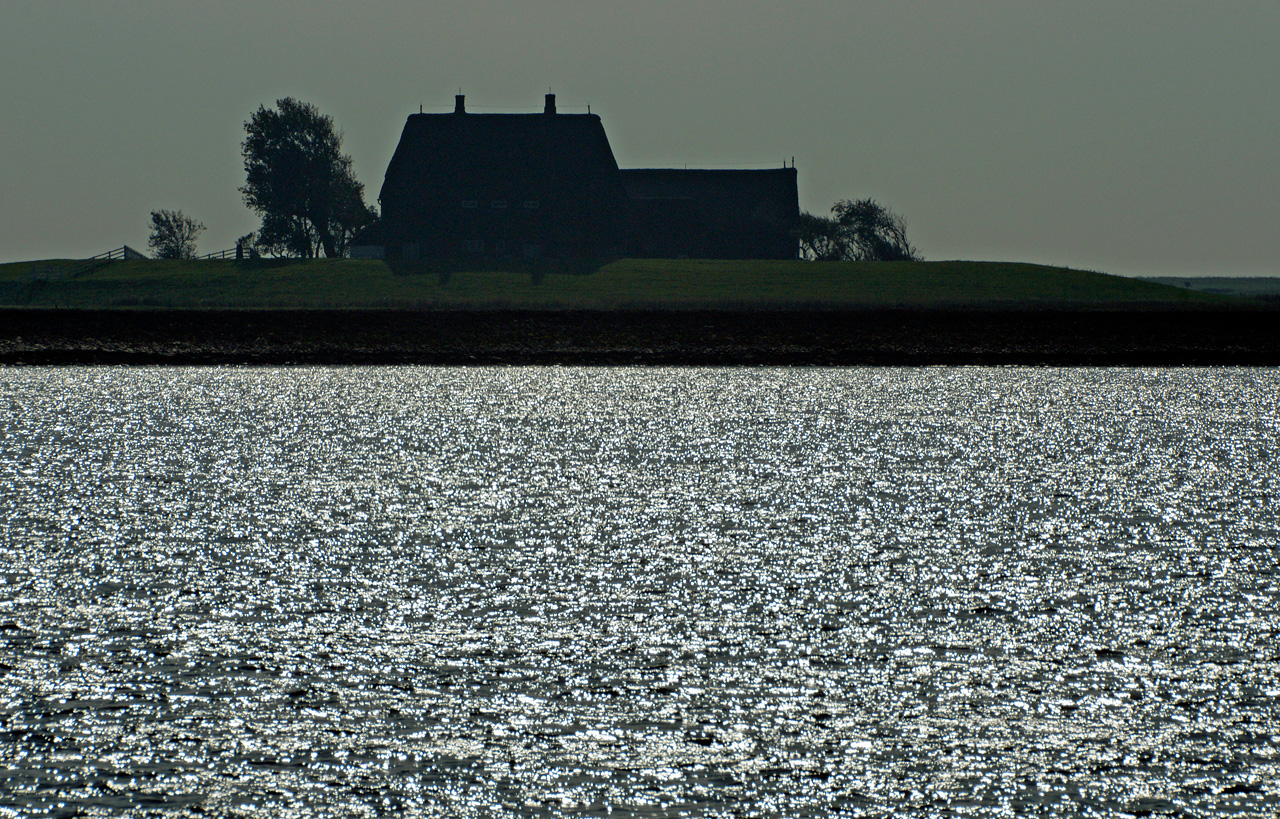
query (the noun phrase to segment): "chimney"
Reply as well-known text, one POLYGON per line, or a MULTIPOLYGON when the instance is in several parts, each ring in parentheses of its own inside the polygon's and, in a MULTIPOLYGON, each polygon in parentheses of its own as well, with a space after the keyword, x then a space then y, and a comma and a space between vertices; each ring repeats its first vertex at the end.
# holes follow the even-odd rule
POLYGON ((455 95, 455 105, 454 114, 461 114, 465 113, 464 102, 465 96, 461 94, 455 95))
POLYGON ((545 95, 545 101, 544 114, 556 114, 555 94, 549 93, 545 95))

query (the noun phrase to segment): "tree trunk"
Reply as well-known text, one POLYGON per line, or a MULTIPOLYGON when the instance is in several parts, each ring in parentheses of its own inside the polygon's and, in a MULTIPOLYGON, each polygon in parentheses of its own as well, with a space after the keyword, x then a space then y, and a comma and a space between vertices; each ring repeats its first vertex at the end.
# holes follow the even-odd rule
POLYGON ((320 241, 324 251, 325 257, 330 258, 334 258, 338 255, 334 238, 331 232, 327 230, 319 230, 320 241))

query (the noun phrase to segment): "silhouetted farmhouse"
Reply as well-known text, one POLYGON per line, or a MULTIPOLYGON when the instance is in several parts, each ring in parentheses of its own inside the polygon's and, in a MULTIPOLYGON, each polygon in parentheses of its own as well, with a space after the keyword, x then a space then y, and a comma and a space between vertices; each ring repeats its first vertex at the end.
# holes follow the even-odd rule
POLYGON ((796 258, 798 247, 793 231, 799 214, 796 169, 746 170, 619 169, 598 115, 557 113, 554 95, 548 94, 543 114, 466 114, 462 95, 458 95, 454 113, 409 115, 380 192, 382 220, 359 244, 352 255, 383 255, 391 259, 480 255, 509 257, 630 255, 644 257, 743 258, 796 258))

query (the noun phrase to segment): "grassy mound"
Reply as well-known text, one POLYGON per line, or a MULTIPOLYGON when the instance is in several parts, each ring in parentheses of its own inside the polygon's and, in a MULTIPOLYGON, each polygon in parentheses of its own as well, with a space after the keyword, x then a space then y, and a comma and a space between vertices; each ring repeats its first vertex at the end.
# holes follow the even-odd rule
POLYGON ((82 261, 60 260, 0 265, 0 306, 79 308, 471 309, 711 309, 1018 308, 1115 308, 1231 305, 1232 299, 1131 278, 1030 264, 956 261, 878 263, 624 259, 602 264, 551 261, 478 266, 444 262, 389 262, 358 260, 283 260, 115 261, 88 270, 82 261))

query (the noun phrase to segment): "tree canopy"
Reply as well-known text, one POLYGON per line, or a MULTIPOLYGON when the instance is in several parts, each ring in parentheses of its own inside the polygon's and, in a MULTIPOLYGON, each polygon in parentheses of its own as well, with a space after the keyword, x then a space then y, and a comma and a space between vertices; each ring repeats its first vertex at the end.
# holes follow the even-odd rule
POLYGON ((148 247, 156 259, 191 259, 196 257, 196 238, 206 228, 203 224, 179 211, 162 209, 150 212, 151 231, 148 241, 148 247))
POLYGON ((801 213, 797 231, 803 257, 810 260, 883 261, 917 261, 923 258, 907 238, 905 219, 872 199, 853 200, 840 200, 831 208, 832 216, 825 217, 807 213, 801 213))
POLYGON ((248 206, 261 216, 262 225, 257 234, 257 247, 271 254, 312 258, 322 254, 331 258, 344 255, 353 233, 376 219, 376 213, 364 203, 364 187, 353 176, 351 156, 341 153, 341 134, 336 131, 332 117, 320 113, 316 106, 287 97, 277 101, 275 110, 260 106, 245 125, 247 135, 242 147, 247 182, 240 190, 248 206))

